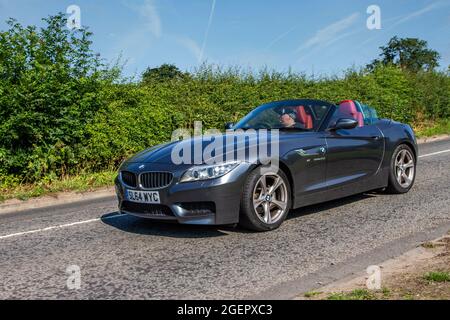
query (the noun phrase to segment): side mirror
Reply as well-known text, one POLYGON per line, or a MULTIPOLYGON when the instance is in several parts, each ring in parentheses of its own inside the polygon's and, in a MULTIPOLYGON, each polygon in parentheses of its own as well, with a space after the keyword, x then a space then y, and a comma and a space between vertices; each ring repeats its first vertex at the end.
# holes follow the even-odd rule
POLYGON ((226 123, 225 126, 225 130, 229 130, 233 129, 234 125, 234 123, 228 122, 230 123, 226 123))
POLYGON ((353 129, 357 127, 359 123, 358 122, 357 120, 349 118, 342 118, 338 120, 334 127, 330 128, 330 130, 349 129, 353 129))

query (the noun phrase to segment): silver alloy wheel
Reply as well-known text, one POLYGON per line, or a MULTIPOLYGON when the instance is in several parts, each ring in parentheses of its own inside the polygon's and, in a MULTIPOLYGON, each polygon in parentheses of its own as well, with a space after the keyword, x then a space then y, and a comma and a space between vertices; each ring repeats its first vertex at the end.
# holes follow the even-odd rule
POLYGON ((403 149, 398 154, 395 160, 395 175, 398 182, 402 188, 408 188, 412 183, 414 179, 415 169, 414 158, 410 151, 403 149))
POLYGON ((259 219, 266 224, 273 224, 277 222, 281 219, 288 208, 288 194, 286 185, 283 179, 278 174, 270 173, 269 174, 265 174, 260 177, 255 186, 253 192, 253 207, 259 219))

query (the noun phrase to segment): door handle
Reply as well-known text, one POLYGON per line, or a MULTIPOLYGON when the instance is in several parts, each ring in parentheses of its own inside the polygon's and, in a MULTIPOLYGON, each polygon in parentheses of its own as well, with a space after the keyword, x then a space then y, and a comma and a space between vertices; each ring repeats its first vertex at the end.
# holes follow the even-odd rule
POLYGON ((372 139, 376 141, 380 140, 382 138, 379 136, 372 136, 372 139))

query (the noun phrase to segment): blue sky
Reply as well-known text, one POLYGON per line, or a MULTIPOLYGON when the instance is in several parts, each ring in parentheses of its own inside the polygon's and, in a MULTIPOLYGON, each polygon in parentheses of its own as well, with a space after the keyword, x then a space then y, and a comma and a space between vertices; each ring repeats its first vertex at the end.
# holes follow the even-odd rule
POLYGON ((281 71, 291 69, 308 74, 336 74, 349 67, 365 65, 378 55, 380 46, 385 44, 394 34, 403 37, 417 37, 428 41, 430 47, 440 52, 442 57, 440 64, 444 70, 450 63, 450 0, 341 0, 337 1, 325 0, 308 1, 304 0, 244 0, 120 0, 114 1, 73 0, 69 1, 53 0, 0 0, 0 29, 5 30, 5 20, 12 16, 24 24, 40 24, 41 18, 60 11, 65 12, 68 6, 74 4, 80 7, 82 24, 90 27, 94 34, 94 49, 109 61, 113 61, 121 54, 126 61, 125 75, 140 74, 147 66, 153 67, 165 63, 173 63, 184 70, 191 70, 204 61, 226 66, 235 65, 257 69, 265 66, 281 71), (368 5, 378 5, 381 10, 382 30, 369 30, 366 26, 368 5))

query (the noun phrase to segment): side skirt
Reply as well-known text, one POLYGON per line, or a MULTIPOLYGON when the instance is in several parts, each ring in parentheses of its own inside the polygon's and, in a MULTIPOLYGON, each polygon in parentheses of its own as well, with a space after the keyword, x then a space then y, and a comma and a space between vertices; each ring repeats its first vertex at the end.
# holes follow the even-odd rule
POLYGON ((299 197, 297 197, 294 201, 293 209, 295 209, 311 205, 321 203, 370 191, 387 187, 388 183, 388 176, 389 172, 388 168, 382 168, 377 174, 369 178, 364 179, 351 183, 345 185, 327 189, 311 194, 299 197))

